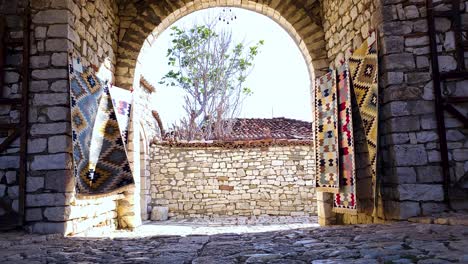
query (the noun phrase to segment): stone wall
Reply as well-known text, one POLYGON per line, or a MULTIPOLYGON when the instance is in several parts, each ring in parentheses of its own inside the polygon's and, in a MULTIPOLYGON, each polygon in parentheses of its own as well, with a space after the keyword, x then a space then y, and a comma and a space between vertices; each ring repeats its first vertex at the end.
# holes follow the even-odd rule
POLYGON ((311 146, 276 146, 232 149, 219 147, 193 148, 189 147, 172 147, 160 145, 153 145, 151 149, 151 187, 152 205, 169 207, 169 216, 174 218, 205 217, 211 217, 231 215, 238 216, 254 216, 262 215, 289 216, 316 215, 316 206, 314 178, 315 163, 313 157, 313 150, 311 146))
MULTIPOLYGON (((22 63, 23 18, 21 17, 26 1, 18 1, 4 0, 0 2, 0 15, 5 16, 7 30, 4 38, 6 58, 5 57, 4 85, 1 89, 2 93, 0 97, 5 98, 20 98, 22 85, 21 69, 22 63)), ((14 213, 19 211, 19 181, 18 177, 19 159, 19 139, 16 139, 6 151, 0 154, 0 201, 13 209, 14 213)), ((5 124, 18 124, 20 121, 20 109, 14 105, 0 105, 0 123, 5 124)), ((12 132, 2 130, 0 133, 0 142, 3 142, 12 132)), ((47 145, 47 140, 42 140, 36 147, 40 149, 47 145)), ((0 206, 0 217, 7 215, 8 212, 0 206)))
MULTIPOLYGON (((429 214, 447 209, 444 199, 442 173, 440 165, 441 158, 438 143, 439 139, 436 128, 434 94, 429 52, 430 53, 425 1, 411 1, 383 1, 383 22, 381 28, 382 37, 381 66, 383 70, 381 84, 383 91, 382 121, 384 129, 381 134, 384 159, 383 166, 385 213, 387 218, 396 219, 405 219, 413 216, 429 214)), ((453 206, 460 208, 468 208, 466 182, 468 169, 467 163, 468 157, 468 132, 453 116, 446 114, 447 133, 452 182, 457 182, 458 187, 451 188, 453 206)), ((455 70, 454 47, 454 36, 451 22, 445 18, 438 18, 436 22, 440 54, 439 58, 441 71, 455 70)), ((467 81, 448 83, 447 88, 455 96, 468 96, 466 87, 467 81)), ((468 28, 467 15, 463 13, 463 28, 468 28)), ((459 105, 461 111, 466 114, 467 106, 459 105)), ((449 6, 438 6, 439 10, 446 10, 449 6)), ((466 11, 466 4, 461 8, 466 11)))
POLYGON ((90 211, 96 217, 73 217, 67 214, 76 199, 71 155, 71 136, 67 52, 71 52, 83 58, 83 62, 105 73, 105 76, 111 76, 112 64, 115 59, 114 52, 117 41, 117 26, 118 20, 115 15, 116 7, 114 1, 106 0, 87 1, 69 0, 65 1, 31 1, 32 14, 31 75, 30 128, 28 153, 29 167, 27 178, 26 217, 27 224, 33 232, 58 233, 75 233, 83 229, 79 222, 96 224, 109 223, 109 217, 114 217, 115 207, 109 206, 84 207, 93 210, 100 207, 100 210, 90 211), (101 65, 106 65, 105 70, 101 70, 101 65))
MULTIPOLYGON (((323 26, 325 34, 327 53, 330 62, 330 68, 336 68, 341 65, 344 61, 350 57, 354 49, 358 48, 369 36, 372 31, 378 29, 380 14, 379 9, 380 5, 379 1, 373 0, 342 1, 340 0, 324 0, 321 5, 323 18, 323 26)), ((345 215, 346 221, 355 223, 360 222, 371 222, 375 220, 371 217, 374 209, 374 192, 365 136, 362 130, 362 126, 358 123, 356 118, 353 118, 356 161, 356 176, 357 178, 356 187, 358 203, 358 216, 350 215, 345 215)), ((326 220, 327 216, 319 220, 323 223, 334 222, 334 215, 331 211, 332 195, 324 193, 317 196, 327 204, 322 210, 330 219, 326 220)), ((355 112, 359 110, 354 104, 353 108, 355 112)), ((343 217, 342 213, 337 215, 343 217)))

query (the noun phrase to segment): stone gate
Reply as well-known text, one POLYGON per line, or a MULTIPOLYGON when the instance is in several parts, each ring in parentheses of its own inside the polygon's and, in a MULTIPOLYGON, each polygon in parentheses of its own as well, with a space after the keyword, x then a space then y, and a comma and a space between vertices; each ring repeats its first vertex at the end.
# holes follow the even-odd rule
MULTIPOLYGON (((146 53, 160 33, 181 17, 197 10, 218 6, 231 6, 244 8, 267 16, 281 25, 293 38, 302 52, 309 69, 311 80, 338 65, 374 30, 378 32, 380 71, 381 108, 380 155, 382 159, 377 183, 373 183, 367 178, 358 176, 357 186, 361 207, 358 215, 335 214, 331 213, 331 196, 324 193, 316 194, 320 224, 370 222, 382 219, 397 220, 444 211, 448 208, 444 200, 442 171, 440 165, 441 157, 439 149, 429 45, 426 2, 405 0, 300 0, 296 1, 192 0, 177 1, 159 0, 1 0, 0 11, 7 21, 7 33, 3 96, 8 99, 21 97, 20 86, 25 77, 18 68, 21 64, 21 43, 26 33, 31 36, 29 55, 29 113, 27 163, 27 173, 22 181, 19 172, 18 143, 14 143, 0 155, 0 198, 3 206, 17 212, 23 226, 40 233, 77 233, 97 225, 128 227, 138 226, 144 213, 142 198, 147 190, 148 147, 153 135, 146 122, 154 117, 144 111, 144 93, 151 93, 141 87, 139 66, 144 62, 146 53), (91 197, 82 197, 76 193, 72 167, 70 113, 67 52, 79 55, 85 63, 100 71, 111 72, 109 81, 120 87, 134 90, 140 100, 132 113, 143 118, 133 118, 129 146, 136 188, 121 193, 91 197), (23 34, 23 15, 26 8, 31 10, 31 27, 23 34), (378 201, 374 201, 372 194, 375 190, 378 194, 378 201)), ((447 134, 452 182, 460 184, 452 193, 452 207, 467 208, 466 183, 468 152, 467 132, 462 123, 450 115, 446 115, 446 122, 449 129, 447 134)), ((447 17, 436 20, 440 46, 444 53, 439 59, 441 71, 451 71, 455 66, 453 25, 447 17)), ((11 124, 18 123, 19 110, 13 106, 0 106, 0 119, 11 124)), ((454 95, 467 96, 466 81, 449 83, 448 88, 454 95)), ((466 12, 463 16, 463 28, 468 26, 466 12)), ((448 8, 446 4, 437 7, 443 11, 448 8)), ((7 211, 0 208, 0 219, 7 211)), ((364 162, 357 169, 366 170, 364 162)))

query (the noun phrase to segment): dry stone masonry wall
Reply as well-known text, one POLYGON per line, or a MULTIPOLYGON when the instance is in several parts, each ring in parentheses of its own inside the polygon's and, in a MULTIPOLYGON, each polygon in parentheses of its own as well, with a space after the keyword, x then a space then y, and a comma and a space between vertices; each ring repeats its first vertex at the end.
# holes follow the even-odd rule
POLYGON ((31 1, 32 15, 31 74, 30 129, 28 153, 29 157, 29 172, 27 178, 26 220, 32 231, 48 233, 58 232, 63 233, 74 233, 82 231, 82 227, 103 224, 110 225, 116 212, 115 197, 102 197, 96 201, 76 199, 72 169, 71 148, 71 136, 67 52, 72 52, 82 58, 84 63, 92 66, 98 70, 104 65, 109 77, 115 57, 114 53, 117 43, 117 29, 116 2, 109 0, 86 1, 82 0, 61 0, 53 1, 31 1), (93 212, 78 216, 75 212, 71 217, 69 213, 74 208, 93 212), (108 206, 96 206, 100 205, 111 204, 108 206))
POLYGON ((316 215, 313 150, 311 146, 287 146, 275 147, 230 149, 224 148, 204 148, 172 147, 157 145, 153 145, 151 151, 151 185, 152 205, 169 207, 169 217, 180 218, 199 217, 272 215, 277 216, 305 216, 316 215))
MULTIPOLYGON (((0 15, 5 16, 7 30, 4 39, 6 56, 5 61, 4 82, 4 87, 1 87, 3 92, 0 96, 4 98, 21 98, 22 79, 21 74, 22 58, 23 20, 21 16, 22 11, 25 5, 26 1, 14 1, 4 0, 0 2, 0 15)), ((19 159, 19 139, 16 139, 6 151, 0 154, 0 201, 10 207, 17 213, 19 209, 19 181, 18 177, 19 159)), ((0 123, 5 124, 18 124, 20 121, 20 112, 18 106, 4 105, 0 105, 0 123)), ((0 131, 0 143, 10 135, 8 131, 0 131)), ((42 139, 38 148, 46 147, 47 141, 42 139)), ((0 207, 0 217, 7 214, 7 211, 0 207)))
MULTIPOLYGON (((381 134, 382 138, 383 170, 385 208, 386 216, 392 219, 403 219, 422 214, 426 215, 447 209, 444 199, 442 171, 440 165, 441 158, 439 149, 436 118, 434 114, 435 108, 430 56, 430 52, 425 1, 403 1, 383 1, 383 15, 381 52, 383 73, 381 80, 383 91, 383 103, 381 117, 383 128, 381 134)), ((459 186, 451 189, 453 205, 459 208, 468 207, 466 183, 468 168, 468 132, 453 116, 446 114, 447 135, 452 182, 459 186)), ((454 56, 455 46, 453 28, 450 20, 446 18, 436 18, 436 26, 438 41, 440 72, 455 70, 456 64, 454 56)), ((447 83, 448 92, 456 96, 468 96, 467 81, 447 83)), ((462 7, 465 13, 462 17, 463 28, 468 28, 468 16, 465 2, 462 7)), ((440 10, 448 10, 449 6, 443 5, 436 8, 440 10)), ((460 110, 466 114, 467 106, 459 105, 460 110)))

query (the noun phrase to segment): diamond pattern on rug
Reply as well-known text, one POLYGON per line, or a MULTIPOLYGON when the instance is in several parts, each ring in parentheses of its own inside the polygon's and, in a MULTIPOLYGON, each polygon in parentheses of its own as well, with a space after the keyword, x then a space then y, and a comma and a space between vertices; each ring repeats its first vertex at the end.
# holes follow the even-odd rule
POLYGON ((337 193, 339 191, 338 172, 338 142, 337 113, 336 79, 334 70, 316 80, 316 140, 317 176, 316 183, 317 191, 337 193))
POLYGON ((71 105, 71 114, 73 149, 74 170, 77 181, 77 192, 84 195, 92 195, 108 193, 116 191, 120 188, 133 183, 133 178, 124 145, 116 114, 112 103, 107 85, 101 82, 90 67, 84 67, 77 58, 69 57, 71 105))
POLYGON ((339 112, 338 116, 339 152, 339 193, 334 195, 334 204, 333 211, 341 213, 356 213, 356 191, 355 156, 352 113, 352 105, 351 90, 348 65, 344 64, 337 71, 338 78, 337 82, 338 106, 339 112))
POLYGON ((374 33, 371 37, 360 46, 353 54, 349 60, 349 64, 352 88, 353 88, 359 108, 360 115, 363 122, 367 143, 372 173, 373 183, 375 184, 376 175, 377 149, 378 125, 378 60, 376 34, 374 33))

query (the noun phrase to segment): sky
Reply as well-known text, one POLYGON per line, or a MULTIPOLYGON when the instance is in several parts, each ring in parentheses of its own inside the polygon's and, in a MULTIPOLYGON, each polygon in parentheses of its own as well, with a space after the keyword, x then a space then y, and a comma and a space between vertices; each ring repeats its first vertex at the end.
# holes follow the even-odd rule
MULTIPOLYGON (((261 118, 284 117, 307 121, 312 121, 312 109, 310 93, 310 79, 306 63, 296 43, 281 26, 269 18, 258 13, 238 8, 226 8, 231 9, 237 18, 234 22, 223 26, 232 28, 234 43, 243 42, 249 46, 254 44, 263 39, 266 43, 261 47, 260 54, 254 59, 255 66, 244 85, 252 89, 253 94, 245 99, 240 117, 245 118, 261 118)), ((148 55, 150 59, 146 61, 142 68, 143 74, 150 82, 156 86, 156 94, 154 98, 154 109, 158 111, 165 126, 170 127, 184 115, 183 104, 183 90, 176 87, 167 87, 158 83, 170 69, 166 57, 171 39, 170 34, 170 27, 160 34, 148 55)), ((208 17, 218 17, 224 8, 211 8, 191 13, 172 24, 181 27, 190 27, 194 24, 201 23, 208 17)))

